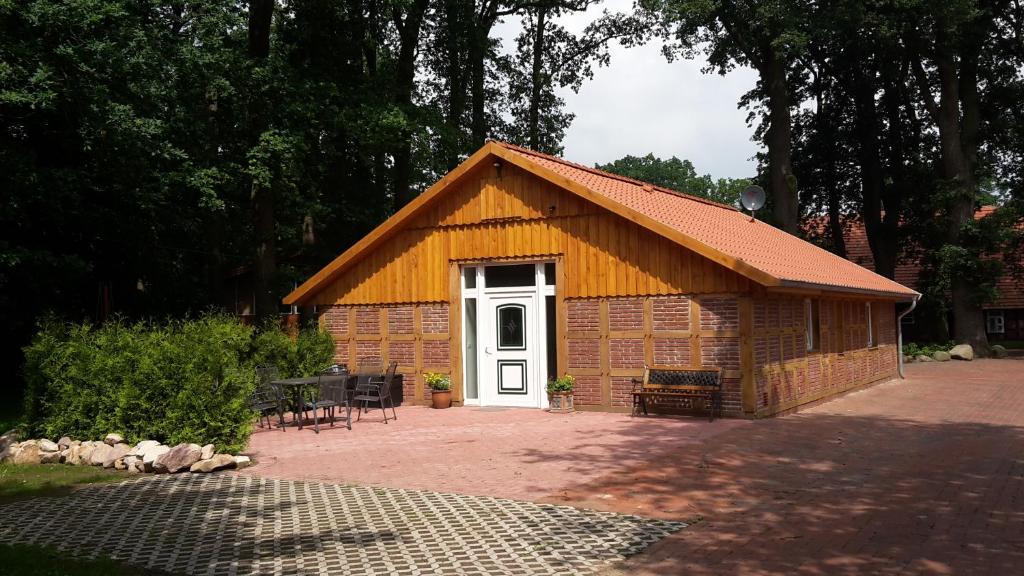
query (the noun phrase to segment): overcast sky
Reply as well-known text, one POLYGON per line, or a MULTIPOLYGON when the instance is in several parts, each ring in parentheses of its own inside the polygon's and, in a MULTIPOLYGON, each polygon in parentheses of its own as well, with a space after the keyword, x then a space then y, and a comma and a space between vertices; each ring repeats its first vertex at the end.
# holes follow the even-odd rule
MULTIPOLYGON (((588 165, 608 162, 629 154, 641 156, 650 152, 664 158, 674 156, 691 161, 699 174, 708 173, 715 177, 749 177, 756 172, 754 157, 759 147, 751 140, 752 129, 746 125, 746 111, 737 109, 739 98, 756 84, 756 73, 748 68, 738 69, 725 76, 701 73, 704 60, 678 60, 669 64, 660 51, 660 43, 654 42, 641 47, 626 49, 616 45, 611 50, 611 66, 596 69, 594 78, 585 83, 578 94, 566 90, 562 95, 569 111, 576 115, 564 141, 564 158, 588 165)), ((577 33, 606 7, 611 12, 631 10, 632 0, 608 0, 598 8, 560 20, 566 28, 577 33)), ((512 48, 521 23, 510 19, 496 30, 507 49, 512 48)))

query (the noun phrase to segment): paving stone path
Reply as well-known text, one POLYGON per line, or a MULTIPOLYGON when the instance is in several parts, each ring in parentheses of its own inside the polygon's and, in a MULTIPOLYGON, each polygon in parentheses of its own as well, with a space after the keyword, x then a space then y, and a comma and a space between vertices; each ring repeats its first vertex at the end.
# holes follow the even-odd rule
POLYGON ((277 574, 357 575, 592 574, 611 562, 635 554, 662 538, 685 527, 685 523, 645 519, 636 516, 485 497, 247 477, 234 474, 154 476, 82 489, 67 497, 33 499, 0 506, 0 541, 50 545, 78 556, 106 555, 138 566, 194 575, 277 574))

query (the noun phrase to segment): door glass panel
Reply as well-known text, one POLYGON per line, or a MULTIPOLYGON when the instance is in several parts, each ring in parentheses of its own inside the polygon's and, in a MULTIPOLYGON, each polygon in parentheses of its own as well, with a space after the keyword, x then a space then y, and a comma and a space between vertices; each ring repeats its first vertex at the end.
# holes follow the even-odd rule
POLYGON ((508 304, 497 307, 497 338, 499 350, 522 350, 526 349, 525 328, 525 307, 518 304, 508 304))
POLYGON ((475 298, 467 298, 465 303, 465 394, 467 399, 478 399, 477 336, 477 311, 475 298))
POLYGON ((554 296, 545 296, 545 302, 546 324, 546 340, 547 370, 548 380, 558 378, 557 370, 556 339, 556 314, 555 308, 556 304, 554 296))
POLYGON ((465 288, 470 289, 476 288, 476 279, 477 272, 475 267, 467 267, 463 269, 464 279, 464 284, 465 288))
POLYGON ((486 288, 505 287, 535 286, 536 280, 536 269, 534 264, 529 264, 525 265, 489 266, 485 268, 485 284, 486 288))

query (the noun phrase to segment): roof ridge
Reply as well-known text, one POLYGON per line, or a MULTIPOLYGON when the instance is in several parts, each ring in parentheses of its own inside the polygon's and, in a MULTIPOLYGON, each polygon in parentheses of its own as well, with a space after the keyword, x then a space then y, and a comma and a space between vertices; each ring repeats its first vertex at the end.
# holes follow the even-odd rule
POLYGON ((648 182, 617 174, 612 173, 567 160, 561 157, 548 154, 517 145, 495 139, 490 139, 494 143, 503 147, 529 155, 540 157, 585 171, 589 173, 643 187, 651 187, 656 191, 673 195, 717 207, 739 212, 738 208, 709 199, 656 185, 648 182))

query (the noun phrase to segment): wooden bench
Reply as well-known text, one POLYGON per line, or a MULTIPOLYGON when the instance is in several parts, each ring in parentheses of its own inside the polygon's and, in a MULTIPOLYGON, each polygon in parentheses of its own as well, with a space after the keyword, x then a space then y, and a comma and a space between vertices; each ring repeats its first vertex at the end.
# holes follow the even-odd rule
POLYGON ((709 408, 709 419, 713 421, 716 407, 721 417, 722 405, 722 369, 714 367, 691 368, 687 367, 645 366, 642 380, 633 379, 633 415, 648 414, 648 399, 671 398, 705 398, 705 406, 709 408))

